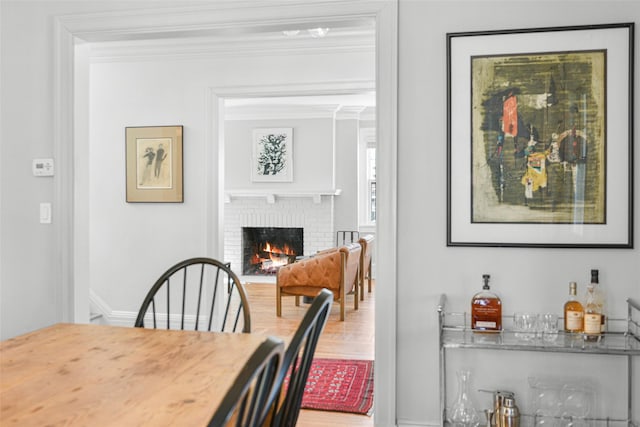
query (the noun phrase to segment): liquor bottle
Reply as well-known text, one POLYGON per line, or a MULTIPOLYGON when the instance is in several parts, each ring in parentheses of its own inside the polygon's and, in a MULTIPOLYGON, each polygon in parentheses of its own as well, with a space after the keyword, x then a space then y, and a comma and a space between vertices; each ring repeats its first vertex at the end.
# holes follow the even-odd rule
POLYGON ((490 274, 483 274, 483 286, 482 290, 474 295, 471 302, 471 319, 472 329, 476 331, 502 331, 502 311, 501 300, 495 293, 491 292, 489 284, 490 274))
POLYGON ((600 340, 603 326, 602 300, 599 294, 598 283, 598 270, 591 270, 591 282, 587 285, 587 289, 584 302, 584 311, 583 334, 585 341, 595 342, 600 340))
POLYGON ((601 333, 605 332, 606 315, 605 312, 605 299, 604 292, 602 286, 599 282, 599 270, 595 269, 591 269, 591 281, 594 285, 594 289, 596 304, 599 308, 599 311, 601 315, 601 333))
POLYGON ((577 333, 581 333, 583 330, 584 309, 582 305, 577 299, 577 286, 576 282, 570 282, 569 287, 569 296, 564 305, 564 329, 566 332, 577 333))

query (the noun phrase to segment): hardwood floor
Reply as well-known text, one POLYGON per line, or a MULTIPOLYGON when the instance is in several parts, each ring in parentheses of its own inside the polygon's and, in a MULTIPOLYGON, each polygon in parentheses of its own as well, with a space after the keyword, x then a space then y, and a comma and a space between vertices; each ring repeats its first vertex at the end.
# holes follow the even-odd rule
MULTIPOLYGON (((353 296, 347 296, 346 301, 344 322, 339 320, 339 305, 334 303, 328 320, 317 347, 315 356, 325 358, 366 359, 374 359, 374 321, 375 289, 369 294, 365 289, 364 301, 360 301, 359 310, 353 311, 353 296)), ((275 284, 255 283, 245 283, 250 303, 252 331, 277 336, 287 340, 293 335, 309 305, 301 303, 300 307, 295 306, 294 297, 282 297, 282 317, 276 317, 275 298, 275 284)), ((303 427, 351 426, 365 426, 370 427, 374 425, 372 416, 302 409, 296 426, 303 427)))

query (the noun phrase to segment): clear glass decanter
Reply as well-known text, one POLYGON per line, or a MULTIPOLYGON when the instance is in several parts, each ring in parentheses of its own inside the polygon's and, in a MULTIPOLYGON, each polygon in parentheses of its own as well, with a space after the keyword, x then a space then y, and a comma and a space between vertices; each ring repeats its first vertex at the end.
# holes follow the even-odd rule
POLYGON ((449 424, 454 427, 477 427, 479 424, 480 418, 474 406, 469 392, 471 371, 461 370, 457 371, 458 387, 458 393, 455 401, 451 409, 451 415, 449 420, 449 424))

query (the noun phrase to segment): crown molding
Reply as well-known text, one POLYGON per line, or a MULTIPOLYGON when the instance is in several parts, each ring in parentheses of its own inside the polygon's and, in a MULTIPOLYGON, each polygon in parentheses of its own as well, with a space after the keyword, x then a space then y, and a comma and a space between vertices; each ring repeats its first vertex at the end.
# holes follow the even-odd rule
POLYGON ((225 107, 225 120, 263 120, 286 119, 309 119, 326 118, 333 119, 341 106, 336 104, 300 105, 294 105, 254 105, 225 107))
POLYGON ((226 1, 222 0, 210 4, 194 6, 142 8, 137 10, 128 10, 59 16, 58 20, 65 30, 75 35, 78 39, 88 42, 100 41, 147 40, 166 38, 201 37, 276 31, 305 28, 306 22, 314 22, 314 25, 333 28, 360 26, 364 25, 375 26, 374 16, 379 13, 380 5, 375 1, 346 2, 342 0, 304 1, 279 0, 226 1))
POLYGON ((268 97, 309 96, 338 95, 359 94, 365 92, 376 91, 376 81, 366 80, 332 80, 334 81, 315 82, 299 84, 260 85, 226 86, 212 88, 212 90, 217 96, 225 98, 253 98, 268 97))
POLYGON ((360 29, 338 30, 323 38, 297 37, 287 37, 280 33, 255 33, 242 35, 224 36, 194 37, 90 43, 89 53, 91 63, 120 62, 142 62, 163 59, 195 60, 205 58, 234 57, 257 57, 283 55, 334 54, 368 54, 375 55, 375 32, 369 28, 360 29))
POLYGON ((376 106, 368 106, 360 115, 360 120, 363 121, 376 121, 377 117, 377 111, 376 106))
POLYGON ((366 106, 341 106, 337 112, 336 116, 336 120, 345 120, 349 119, 352 120, 356 120, 360 119, 360 115, 366 108, 366 106))
POLYGON ((324 104, 310 105, 289 104, 287 105, 258 105, 236 106, 226 107, 225 112, 224 119, 229 121, 252 120, 300 119, 319 119, 326 118, 338 120, 375 120, 375 107, 355 106, 343 106, 339 104, 324 104))

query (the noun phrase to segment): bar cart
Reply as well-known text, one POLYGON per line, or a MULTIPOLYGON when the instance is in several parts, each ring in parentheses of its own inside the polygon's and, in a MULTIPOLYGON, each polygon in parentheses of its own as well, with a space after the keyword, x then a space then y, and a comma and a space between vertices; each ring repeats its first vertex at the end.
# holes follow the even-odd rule
MULTIPOLYGON (((473 339, 479 335, 471 329, 469 313, 459 312, 448 312, 446 305, 447 299, 446 294, 441 294, 437 310, 439 319, 440 407, 441 425, 447 425, 447 387, 446 368, 447 352, 451 350, 477 349, 523 351, 608 355, 626 358, 627 380, 626 388, 627 406, 626 414, 617 414, 601 418, 588 419, 599 426, 625 425, 629 427, 640 427, 639 421, 634 419, 634 405, 640 404, 640 399, 633 395, 639 393, 633 387, 633 358, 640 355, 640 302, 631 298, 627 299, 628 314, 626 319, 609 319, 609 323, 618 322, 622 327, 618 330, 604 333, 598 344, 587 343, 580 339, 575 339, 575 334, 566 333, 562 330, 558 332, 560 345, 556 344, 550 345, 541 340, 532 343, 519 340, 508 322, 503 321, 503 325, 507 325, 502 331, 491 333, 488 339, 473 339)), ((533 418, 534 414, 523 413, 522 418, 533 418)))

